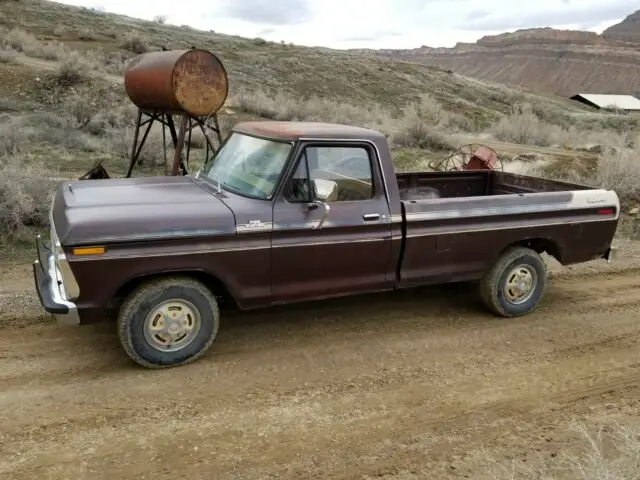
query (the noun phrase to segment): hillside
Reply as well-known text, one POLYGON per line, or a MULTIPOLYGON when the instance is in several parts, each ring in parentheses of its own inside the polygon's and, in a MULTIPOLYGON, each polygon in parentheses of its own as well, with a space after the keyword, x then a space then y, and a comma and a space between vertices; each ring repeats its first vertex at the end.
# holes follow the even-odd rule
MULTIPOLYGON (((231 97, 241 91, 258 89, 270 95, 278 93, 306 98, 313 96, 359 105, 374 103, 391 107, 401 106, 417 100, 424 94, 429 94, 453 111, 458 111, 482 122, 495 120, 498 114, 509 112, 510 104, 492 99, 502 96, 502 86, 483 83, 453 74, 442 68, 379 58, 364 57, 354 53, 268 42, 258 38, 250 39, 196 30, 186 26, 172 26, 40 0, 0 1, 0 26, 10 47, 19 50, 26 40, 10 31, 17 29, 34 36, 41 45, 28 47, 24 53, 29 57, 38 57, 48 60, 61 60, 71 49, 82 52, 91 69, 106 70, 121 77, 127 60, 141 52, 151 50, 189 48, 193 46, 209 49, 221 58, 229 72, 231 97)), ((563 108, 570 104, 562 99, 534 95, 532 101, 552 103, 563 108)), ((524 100, 527 92, 514 90, 513 94, 524 100)), ((14 78, 2 84, 16 83, 14 78)))
MULTIPOLYGON (((453 149, 471 142, 484 142, 495 147, 508 170, 535 169, 540 175, 557 176, 578 175, 582 180, 609 185, 625 180, 630 194, 635 195, 635 177, 620 169, 638 156, 619 149, 634 149, 640 117, 595 111, 560 96, 471 78, 441 67, 359 53, 307 47, 225 35, 153 22, 40 0, 0 1, 0 244, 6 234, 20 239, 21 232, 46 225, 49 188, 62 179, 79 177, 98 159, 115 176, 123 175, 131 147, 135 109, 124 93, 123 73, 129 60, 140 53, 153 50, 198 47, 209 49, 220 57, 229 73, 230 91, 226 107, 219 113, 223 130, 244 119, 312 120, 338 122, 376 128, 388 135, 398 170, 427 169, 430 161, 444 159, 453 149), (617 147, 616 171, 599 159, 613 151, 603 146, 617 147)), ((143 151, 143 174, 163 170, 162 134, 153 129, 143 151)), ((196 161, 204 160, 203 138, 196 135, 191 143, 196 161)))
POLYGON ((629 15, 620 23, 610 27, 601 33, 603 38, 619 40, 640 44, 640 10, 639 10, 629 15))
POLYGON ((475 43, 460 43, 452 48, 434 48, 424 47, 408 50, 370 50, 366 53, 384 57, 405 60, 443 67, 464 75, 486 80, 548 91, 560 95, 569 96, 579 92, 608 93, 640 93, 640 10, 626 18, 623 22, 608 29, 601 35, 589 32, 536 28, 483 37, 475 43))

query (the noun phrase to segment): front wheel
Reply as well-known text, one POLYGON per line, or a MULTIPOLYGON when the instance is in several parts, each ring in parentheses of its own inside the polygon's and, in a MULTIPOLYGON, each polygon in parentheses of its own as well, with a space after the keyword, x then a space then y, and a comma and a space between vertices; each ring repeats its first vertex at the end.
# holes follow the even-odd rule
POLYGON ((512 247, 502 254, 480 282, 480 295, 484 304, 495 314, 505 317, 514 317, 528 314, 536 308, 542 298, 547 286, 547 269, 545 263, 538 253, 528 248, 522 247, 512 247))
POLYGON ((182 277, 171 277, 152 280, 141 285, 128 296, 121 306, 117 320, 119 341, 128 356, 141 366, 154 369, 178 366, 192 362, 204 355, 215 339, 219 326, 219 309, 215 297, 207 287, 194 279, 182 277))

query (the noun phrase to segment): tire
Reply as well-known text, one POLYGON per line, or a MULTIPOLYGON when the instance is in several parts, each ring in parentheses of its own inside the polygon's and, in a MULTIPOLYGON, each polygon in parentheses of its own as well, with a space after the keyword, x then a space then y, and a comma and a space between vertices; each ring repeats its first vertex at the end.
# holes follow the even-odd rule
POLYGON ((180 366, 193 362, 203 356, 215 340, 219 326, 219 308, 215 297, 209 289, 201 283, 188 277, 168 277, 149 281, 136 288, 125 300, 120 308, 117 320, 118 335, 121 345, 129 357, 141 366, 152 369, 156 369, 180 366), (169 341, 172 334, 179 342, 172 346, 169 341), (165 315, 159 312, 164 309, 165 315))
MULTIPOLYGON (((511 247, 502 254, 480 282, 480 295, 484 305, 497 315, 509 318, 525 315, 533 311, 542 299, 547 287, 548 281, 546 265, 538 253, 528 248, 522 247, 511 247), (515 299, 513 295, 517 290, 507 289, 506 284, 516 269, 532 278, 531 287, 523 298, 515 299)), ((521 286, 526 285, 526 280, 521 286)))

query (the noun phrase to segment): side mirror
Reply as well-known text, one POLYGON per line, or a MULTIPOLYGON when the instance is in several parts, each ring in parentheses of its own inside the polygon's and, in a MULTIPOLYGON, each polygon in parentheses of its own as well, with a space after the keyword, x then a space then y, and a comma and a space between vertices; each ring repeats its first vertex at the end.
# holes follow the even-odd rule
POLYGON ((324 202, 331 201, 337 198, 338 186, 336 182, 329 180, 320 179, 312 180, 312 185, 314 196, 318 201, 324 202))
POLYGON ((337 183, 330 180, 316 179, 312 181, 312 185, 315 201, 310 204, 310 208, 317 208, 318 206, 322 206, 324 211, 321 219, 317 225, 311 228, 318 229, 322 228, 328 217, 330 209, 330 206, 325 202, 337 199, 338 187, 337 183))

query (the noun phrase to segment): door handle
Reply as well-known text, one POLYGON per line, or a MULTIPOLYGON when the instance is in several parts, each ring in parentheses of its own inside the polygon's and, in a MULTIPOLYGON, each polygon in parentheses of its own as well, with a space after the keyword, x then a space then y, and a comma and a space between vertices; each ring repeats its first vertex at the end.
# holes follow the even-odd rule
POLYGON ((366 221, 370 221, 379 220, 380 216, 380 214, 374 213, 370 214, 364 214, 363 216, 363 220, 366 221))

